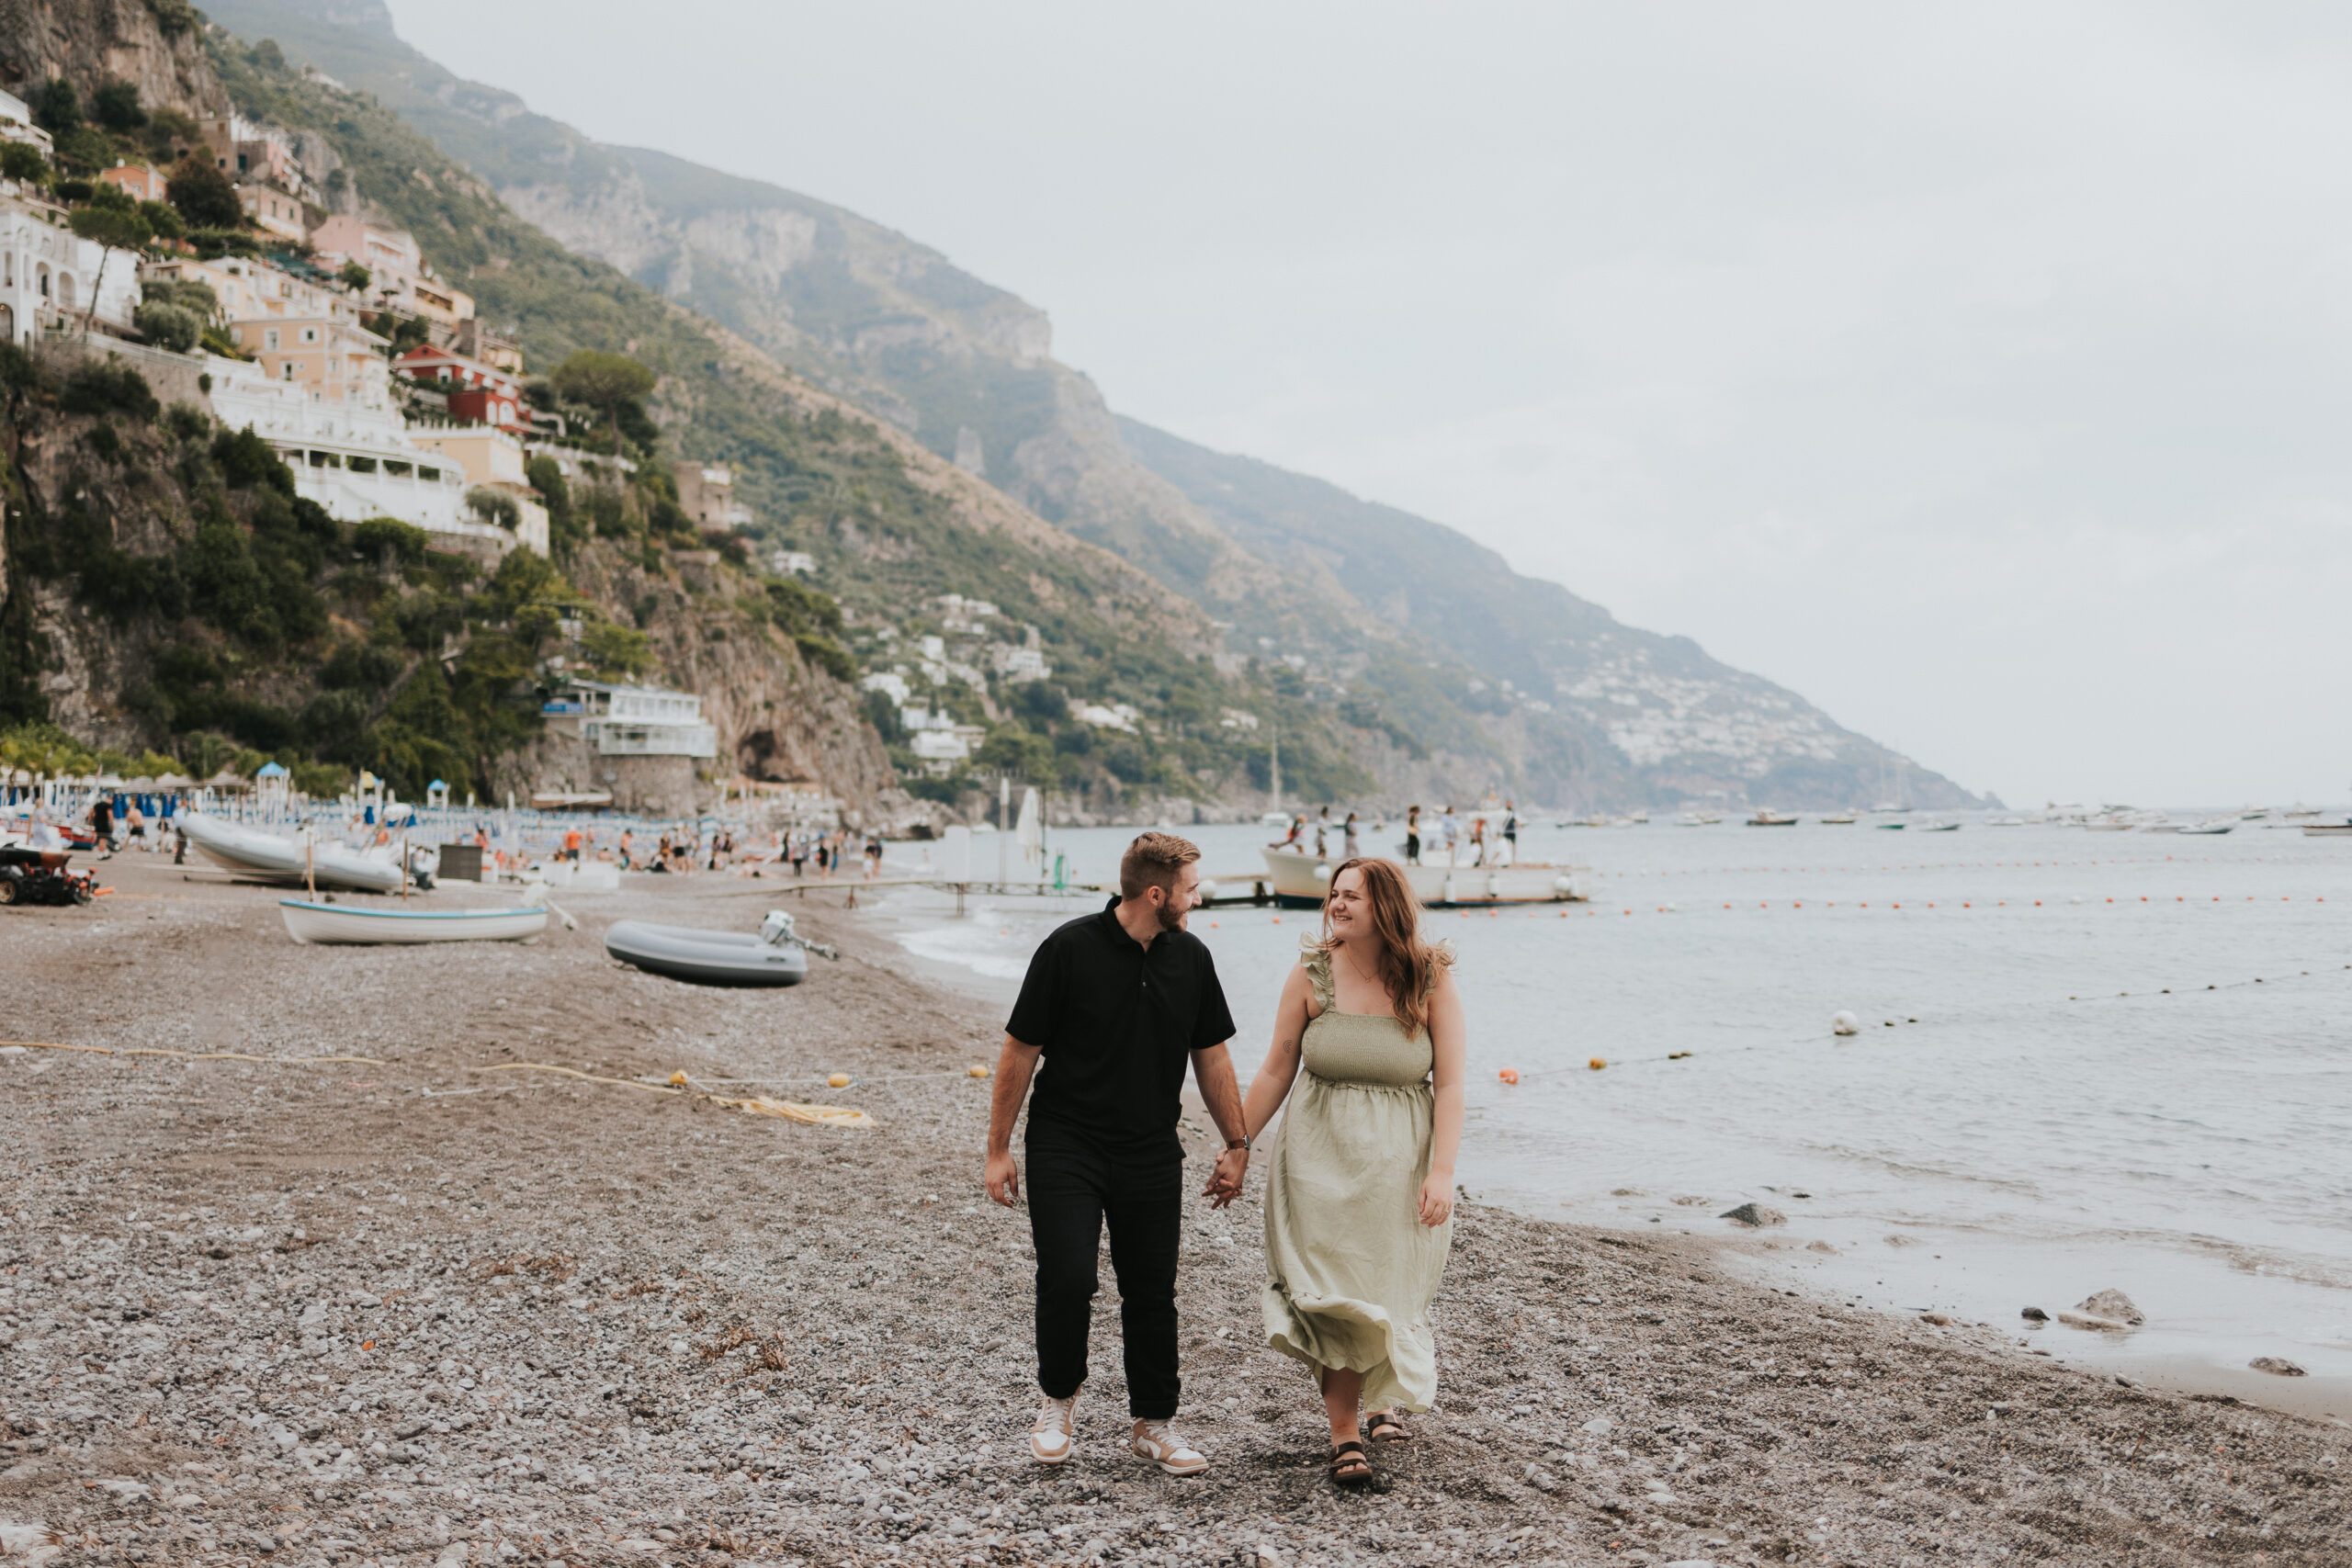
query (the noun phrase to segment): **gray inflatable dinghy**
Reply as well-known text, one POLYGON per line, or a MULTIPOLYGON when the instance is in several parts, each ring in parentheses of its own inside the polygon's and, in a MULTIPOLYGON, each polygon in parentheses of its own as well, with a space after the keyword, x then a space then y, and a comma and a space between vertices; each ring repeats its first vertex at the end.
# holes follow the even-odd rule
POLYGON ((797 938, 789 912, 770 911, 757 935, 626 920, 608 928, 604 940, 610 956, 644 971, 695 983, 723 986, 786 987, 797 984, 807 977, 808 950, 837 957, 830 948, 797 938))

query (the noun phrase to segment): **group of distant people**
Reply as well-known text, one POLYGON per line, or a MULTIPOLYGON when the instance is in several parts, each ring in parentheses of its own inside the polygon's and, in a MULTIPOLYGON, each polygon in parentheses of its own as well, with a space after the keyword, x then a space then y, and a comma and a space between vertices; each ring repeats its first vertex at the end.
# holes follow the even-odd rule
MULTIPOLYGON (((1520 823, 1513 801, 1506 800, 1499 827, 1490 835, 1487 812, 1474 813, 1464 820, 1449 803, 1423 831, 1423 807, 1417 804, 1408 807, 1403 851, 1406 865, 1422 864, 1425 847, 1433 851, 1449 865, 1456 864, 1466 851, 1471 866, 1511 864, 1516 859, 1520 823)), ((1360 856, 1359 815, 1349 811, 1342 824, 1333 825, 1329 807, 1326 805, 1317 818, 1296 815, 1272 847, 1328 860, 1335 838, 1341 859, 1353 860, 1360 856)))

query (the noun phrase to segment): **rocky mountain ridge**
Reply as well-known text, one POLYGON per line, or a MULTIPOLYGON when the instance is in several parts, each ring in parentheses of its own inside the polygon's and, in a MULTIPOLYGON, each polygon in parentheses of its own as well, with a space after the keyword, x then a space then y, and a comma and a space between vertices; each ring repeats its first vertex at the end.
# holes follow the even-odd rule
POLYGON ((837 207, 650 150, 603 146, 500 89, 463 80, 399 41, 383 9, 361 0, 222 0, 221 17, 381 96, 548 233, 726 327, 772 359, 886 422, 1067 533, 1105 547, 1225 624, 1224 669, 1252 660, 1292 670, 1303 699, 1346 722, 1349 750, 1379 775, 1385 793, 1474 794, 1494 786, 1573 808, 1690 800, 1822 807, 1892 796, 1931 807, 1973 804, 1959 786, 1838 726, 1796 694, 1708 658, 1693 642, 1629 627, 1555 585, 1531 583, 1455 532, 1266 466, 1228 458, 1258 491, 1280 491, 1286 523, 1272 528, 1256 501, 1233 505, 1198 482, 1214 455, 1114 415, 1091 379, 1054 359, 1044 312, 957 268, 938 252, 837 207), (1469 564, 1442 592, 1415 592, 1400 611, 1397 584, 1419 583, 1431 554, 1469 564))

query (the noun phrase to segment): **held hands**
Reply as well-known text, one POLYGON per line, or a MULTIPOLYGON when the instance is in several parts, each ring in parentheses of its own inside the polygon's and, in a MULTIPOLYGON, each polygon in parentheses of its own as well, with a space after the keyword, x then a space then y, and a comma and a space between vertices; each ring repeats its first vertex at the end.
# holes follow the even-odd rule
POLYGON ((1453 1174, 1431 1169, 1422 1185, 1419 1197, 1419 1217, 1425 1226, 1433 1227, 1444 1224, 1453 1212, 1453 1174))
POLYGON ((1012 1155, 1009 1151, 991 1155, 987 1157, 984 1172, 984 1186, 990 1198, 1001 1204, 1009 1207, 1015 1205, 1019 1192, 1020 1178, 1018 1167, 1012 1155))
POLYGON ((1250 1152, 1246 1147, 1226 1149, 1216 1162, 1203 1194, 1212 1199, 1212 1207, 1220 1209, 1228 1205, 1243 1190, 1250 1152))

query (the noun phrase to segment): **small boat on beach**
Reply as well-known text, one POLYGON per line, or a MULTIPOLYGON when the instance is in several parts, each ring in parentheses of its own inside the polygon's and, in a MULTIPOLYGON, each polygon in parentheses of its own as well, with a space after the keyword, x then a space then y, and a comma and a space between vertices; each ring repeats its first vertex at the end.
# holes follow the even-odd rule
POLYGON ((808 976, 808 951, 837 956, 831 948, 797 937, 791 913, 771 909, 757 934, 623 920, 607 929, 605 941, 609 956, 646 972, 696 984, 740 987, 779 987, 797 985, 808 976))
POLYGON ((474 941, 526 942, 543 934, 551 910, 544 904, 510 908, 463 909, 413 909, 329 904, 287 897, 278 902, 288 932, 297 943, 310 945, 413 944, 474 941))
POLYGON ((180 813, 174 822, 203 856, 226 870, 251 880, 294 886, 309 880, 319 886, 387 894, 399 892, 403 883, 402 871, 394 860, 378 858, 336 843, 277 836, 207 814, 191 811, 180 813))
MULTIPOLYGON (((1560 903, 1585 898, 1590 873, 1586 867, 1531 863, 1480 866, 1436 863, 1407 864, 1397 863, 1418 901, 1430 908, 1529 903, 1560 903)), ((1268 872, 1263 882, 1278 906, 1293 908, 1320 908, 1338 859, 1268 848, 1261 852, 1268 872)))

